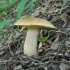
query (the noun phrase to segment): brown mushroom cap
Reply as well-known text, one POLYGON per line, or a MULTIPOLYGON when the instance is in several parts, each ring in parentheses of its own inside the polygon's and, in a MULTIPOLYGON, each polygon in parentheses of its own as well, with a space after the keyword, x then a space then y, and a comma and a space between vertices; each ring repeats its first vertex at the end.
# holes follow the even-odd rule
POLYGON ((30 17, 26 18, 22 18, 18 20, 17 21, 14 25, 24 26, 30 28, 28 27, 35 28, 48 29, 50 30, 51 29, 56 29, 56 27, 48 21, 44 19, 39 18, 35 18, 30 17))

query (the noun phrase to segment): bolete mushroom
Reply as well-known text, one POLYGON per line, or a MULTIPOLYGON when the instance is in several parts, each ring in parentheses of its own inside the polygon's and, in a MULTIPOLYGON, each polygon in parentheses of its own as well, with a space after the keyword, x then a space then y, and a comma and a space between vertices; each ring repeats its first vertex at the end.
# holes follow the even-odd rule
POLYGON ((27 34, 26 37, 25 43, 23 49, 24 47, 24 54, 28 55, 29 56, 34 56, 32 55, 37 56, 38 55, 37 46, 38 34, 39 36, 40 29, 47 29, 52 30, 56 29, 56 27, 48 21, 44 19, 37 18, 33 18, 29 17, 27 18, 22 18, 18 20, 17 21, 14 25, 24 26, 28 28, 27 34))

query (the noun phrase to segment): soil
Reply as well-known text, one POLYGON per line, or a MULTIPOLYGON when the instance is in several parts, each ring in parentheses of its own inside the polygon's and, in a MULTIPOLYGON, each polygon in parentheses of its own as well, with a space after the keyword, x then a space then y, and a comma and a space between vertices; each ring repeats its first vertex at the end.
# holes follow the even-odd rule
MULTIPOLYGON (((14 26, 14 24, 16 20, 16 19, 15 13, 9 12, 9 10, 6 9, 5 8, 5 12, 7 10, 8 14, 8 17, 13 18, 15 19, 15 21, 11 22, 12 23, 6 26, 2 29, 0 29, 0 70, 70 70, 70 1, 68 0, 67 1, 66 5, 64 6, 62 11, 61 14, 59 13, 64 0, 36 0, 35 4, 34 2, 34 7, 32 8, 30 12, 28 12, 24 13, 26 10, 22 13, 24 14, 22 15, 27 14, 27 16, 32 17, 36 17, 45 19, 51 22, 57 29, 58 30, 44 30, 42 29, 40 33, 39 37, 44 37, 48 35, 49 33, 49 37, 48 40, 47 40, 43 42, 38 41, 38 50, 39 54, 38 56, 34 56, 30 57, 26 55, 23 53, 24 49, 23 48, 26 36, 27 31, 26 27, 23 31, 20 31, 22 27, 18 26, 14 26), (40 45, 41 42, 41 47, 40 45)), ((5 17, 6 16, 1 16, 0 19, 1 22, 5 17)), ((15 8, 16 7, 18 3, 17 3, 11 8, 15 8)))

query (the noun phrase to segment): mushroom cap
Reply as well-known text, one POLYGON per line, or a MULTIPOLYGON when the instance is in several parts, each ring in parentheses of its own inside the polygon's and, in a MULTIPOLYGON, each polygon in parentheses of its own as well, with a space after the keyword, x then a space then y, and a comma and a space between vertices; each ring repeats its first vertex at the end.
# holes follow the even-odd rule
POLYGON ((48 21, 44 19, 38 18, 26 17, 28 18, 22 18, 16 21, 16 23, 14 25, 24 26, 28 28, 35 28, 48 29, 56 29, 56 28, 53 24, 48 21))

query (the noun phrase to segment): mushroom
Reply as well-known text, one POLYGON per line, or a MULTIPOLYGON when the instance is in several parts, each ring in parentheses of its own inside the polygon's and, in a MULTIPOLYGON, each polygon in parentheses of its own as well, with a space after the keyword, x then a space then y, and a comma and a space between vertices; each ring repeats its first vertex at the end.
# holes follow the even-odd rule
POLYGON ((18 20, 17 21, 14 25, 24 26, 28 28, 28 29, 25 42, 24 45, 23 49, 24 47, 24 54, 28 55, 29 56, 34 56, 32 55, 37 56, 38 55, 37 46, 38 34, 39 36, 40 29, 48 29, 52 30, 53 28, 53 30, 57 28, 56 27, 48 21, 44 19, 38 18, 26 17, 28 18, 22 18, 18 20))

